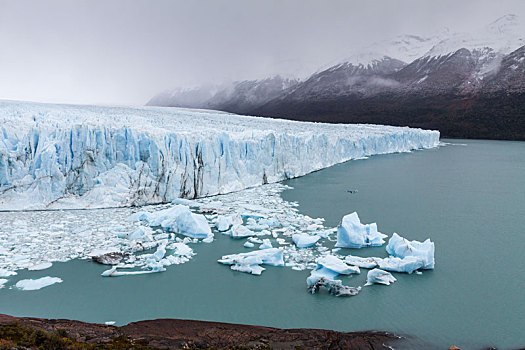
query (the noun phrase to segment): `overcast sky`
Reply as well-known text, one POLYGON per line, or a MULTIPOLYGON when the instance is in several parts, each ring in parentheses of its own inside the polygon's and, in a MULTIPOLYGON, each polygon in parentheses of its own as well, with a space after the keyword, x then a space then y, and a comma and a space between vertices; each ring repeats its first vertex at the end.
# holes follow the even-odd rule
POLYGON ((152 95, 167 88, 192 86, 231 80, 260 78, 279 73, 304 75, 329 62, 351 55, 354 49, 367 43, 406 33, 422 35, 429 35, 446 27, 454 31, 467 31, 484 25, 508 13, 516 14, 525 20, 525 1, 486 0, 464 1, 389 0, 333 1, 280 0, 252 1, 248 0, 230 1, 151 1, 123 0, 107 1, 50 1, 0 0, 0 99, 8 99, 89 104, 144 104, 152 95))

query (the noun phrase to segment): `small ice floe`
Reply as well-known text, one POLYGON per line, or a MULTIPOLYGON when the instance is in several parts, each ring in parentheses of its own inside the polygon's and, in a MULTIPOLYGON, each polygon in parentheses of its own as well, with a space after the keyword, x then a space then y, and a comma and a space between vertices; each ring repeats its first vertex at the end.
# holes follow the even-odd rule
POLYGON ((228 230, 233 226, 242 224, 242 218, 238 215, 221 215, 217 217, 215 224, 215 226, 219 232, 223 232, 228 230))
POLYGON ((12 276, 17 275, 17 272, 6 269, 0 268, 0 277, 8 277, 12 276))
POLYGON ((135 275, 146 274, 162 272, 166 270, 162 264, 158 263, 156 264, 149 264, 150 269, 149 270, 127 271, 118 271, 116 266, 114 266, 110 269, 105 271, 101 274, 101 276, 108 277, 115 277, 131 275, 135 275))
POLYGON ((106 325, 113 325, 117 322, 115 321, 107 321, 103 323, 106 325))
POLYGON ((264 269, 260 265, 280 266, 284 266, 283 250, 277 248, 270 248, 268 249, 258 250, 246 253, 234 254, 224 256, 217 261, 220 263, 230 265, 232 270, 250 273, 256 275, 260 275, 264 269))
POLYGON ((409 241, 401 237, 395 232, 390 239, 386 247, 386 251, 391 255, 402 259, 409 256, 417 257, 422 259, 424 265, 420 268, 427 269, 433 269, 435 264, 434 257, 434 249, 435 251, 434 243, 428 239, 423 242, 413 241, 409 241))
POLYGON ((365 258, 349 255, 345 257, 345 262, 354 265, 358 266, 362 268, 368 268, 370 269, 378 267, 384 270, 390 271, 410 274, 417 270, 421 268, 425 265, 423 259, 413 256, 407 256, 401 259, 401 258, 390 256, 386 258, 370 257, 365 258))
POLYGON ((250 237, 256 235, 256 233, 245 226, 241 224, 236 224, 232 226, 230 230, 226 231, 225 234, 227 234, 231 237, 236 239, 250 237))
POLYGON ((322 237, 315 235, 311 235, 304 233, 297 233, 292 235, 292 239, 295 244, 298 248, 305 248, 313 246, 322 237))
POLYGON ((39 263, 38 263, 29 267, 28 268, 29 271, 38 271, 47 269, 53 266, 51 262, 41 262, 39 263))
POLYGON ((385 243, 384 239, 388 236, 378 232, 376 223, 368 224, 362 224, 356 212, 354 212, 343 217, 341 225, 337 229, 337 240, 336 247, 345 248, 359 248, 373 246, 380 246, 385 243))
POLYGON ((1 290, 8 281, 7 279, 0 279, 0 288, 1 290))
POLYGON ((338 296, 350 296, 355 295, 359 292, 359 288, 344 286, 341 281, 334 278, 341 274, 345 275, 354 274, 359 274, 360 272, 359 267, 347 265, 344 261, 332 255, 327 255, 317 259, 317 266, 311 273, 307 280, 307 288, 312 294, 317 292, 322 287, 326 288, 332 294, 338 296))
POLYGON ((367 281, 365 285, 366 286, 371 285, 375 283, 380 284, 390 285, 390 283, 396 282, 396 278, 390 273, 386 271, 376 268, 371 270, 370 270, 367 275, 367 281))
POLYGON ((263 239, 263 241, 261 245, 260 244, 259 249, 268 249, 273 248, 272 244, 270 240, 271 239, 263 239))
POLYGON ((251 241, 246 241, 243 246, 247 248, 253 248, 255 246, 254 243, 250 242, 251 241))
POLYGON ((381 258, 371 257, 367 257, 365 258, 356 256, 348 255, 346 256, 345 257, 345 262, 349 264, 357 266, 361 268, 367 268, 369 269, 374 268, 379 266, 379 260, 383 260, 381 258))
POLYGON ((54 284, 63 282, 61 278, 55 277, 51 277, 47 276, 37 279, 26 279, 18 281, 15 285, 16 288, 25 291, 38 290, 43 288, 54 284))

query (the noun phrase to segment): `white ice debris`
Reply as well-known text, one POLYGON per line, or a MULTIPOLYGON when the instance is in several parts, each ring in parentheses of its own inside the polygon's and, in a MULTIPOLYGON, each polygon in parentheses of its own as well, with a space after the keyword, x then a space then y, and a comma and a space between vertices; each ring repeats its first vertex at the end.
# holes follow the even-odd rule
POLYGON ((256 235, 256 233, 245 226, 241 224, 234 224, 229 231, 225 232, 225 234, 229 234, 232 238, 244 238, 256 235))
POLYGON ((261 264, 275 266, 284 266, 283 251, 278 248, 270 248, 268 249, 258 250, 246 253, 234 254, 224 256, 217 262, 224 264, 231 265, 231 269, 243 272, 247 272, 256 275, 260 275, 264 269, 260 266, 261 264))
POLYGON ((259 246, 259 249, 268 249, 273 248, 272 244, 270 240, 271 239, 263 239, 263 243, 259 246))
POLYGON ((246 241, 243 246, 247 248, 253 248, 255 246, 254 243, 250 242, 251 241, 246 241))
POLYGON ((347 248, 359 248, 371 246, 380 246, 385 243, 384 239, 388 236, 378 232, 376 223, 368 224, 362 224, 356 212, 354 212, 343 217, 341 225, 337 229, 337 240, 336 247, 347 248))
POLYGON ((435 264, 434 259, 434 249, 435 251, 434 243, 428 239, 423 242, 413 241, 409 241, 404 238, 400 237, 397 233, 393 233, 386 247, 386 251, 391 255, 402 259, 410 256, 420 258, 423 262, 422 269, 433 269, 435 264))
POLYGON ((27 269, 30 271, 37 271, 47 269, 51 267, 52 265, 52 263, 50 262, 42 262, 31 266, 27 269))
POLYGON ((7 277, 17 275, 17 272, 2 268, 0 268, 0 277, 7 277))
POLYGON ((377 268, 374 269, 369 271, 367 275, 367 281, 366 286, 371 285, 375 283, 389 285, 397 280, 396 279, 391 273, 377 268))
POLYGON ((27 291, 34 290, 38 290, 51 285, 62 282, 62 279, 55 277, 51 277, 48 276, 37 279, 26 279, 18 281, 15 285, 15 287, 21 290, 27 291))
POLYGON ((353 266, 347 264, 342 260, 335 256, 331 255, 325 255, 327 256, 320 257, 317 261, 318 266, 326 268, 335 272, 338 274, 348 275, 346 274, 359 274, 360 272, 359 267, 353 266))
POLYGON ((343 285, 341 280, 334 279, 341 274, 345 275, 354 274, 359 274, 360 272, 359 267, 347 265, 344 261, 333 255, 326 255, 316 259, 317 266, 311 273, 307 280, 307 288, 312 294, 317 292, 320 287, 324 287, 332 294, 339 296, 350 296, 355 295, 359 292, 359 288, 348 287, 343 285))
POLYGON ((148 204, 173 201, 180 197, 196 198, 240 190, 267 182, 271 183, 303 175, 345 161, 371 155, 409 151, 415 149, 436 147, 439 142, 439 132, 411 128, 374 125, 313 123, 243 116, 213 111, 147 107, 111 107, 59 105, 6 101, 0 101, 0 209, 90 208, 148 204))
POLYGON ((238 215, 220 215, 215 223, 215 227, 216 227, 218 231, 223 232, 229 230, 232 226, 236 225, 240 225, 244 222, 242 222, 242 218, 238 215))
POLYGON ((8 281, 7 279, 0 279, 0 288, 1 290, 8 281))
POLYGON ((295 244, 298 248, 305 248, 313 246, 321 237, 316 235, 311 235, 304 233, 297 233, 292 235, 292 239, 295 244))
POLYGON ((398 272, 406 273, 410 274, 419 269, 424 268, 425 264, 423 259, 415 256, 408 256, 401 258, 390 256, 386 258, 372 257, 365 258, 349 255, 345 257, 345 262, 349 264, 355 265, 364 268, 368 268, 370 269, 378 267, 384 270, 398 272))

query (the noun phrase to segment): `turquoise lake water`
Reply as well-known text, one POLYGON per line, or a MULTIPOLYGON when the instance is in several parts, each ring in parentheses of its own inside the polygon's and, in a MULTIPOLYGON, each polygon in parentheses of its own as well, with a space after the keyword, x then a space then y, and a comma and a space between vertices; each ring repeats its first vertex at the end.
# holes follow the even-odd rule
MULTIPOLYGON (((363 223, 376 222, 380 231, 389 235, 395 232, 409 239, 423 240, 430 237, 436 246, 436 268, 421 275, 394 274, 398 281, 390 286, 376 285, 364 288, 359 295, 349 298, 337 298, 324 293, 313 295, 307 293, 304 282, 310 271, 294 271, 288 268, 270 267, 259 277, 237 272, 215 262, 223 255, 243 251, 244 240, 237 241, 218 234, 215 243, 192 245, 197 254, 189 263, 170 267, 165 273, 104 279, 99 274, 108 267, 82 260, 54 264, 52 268, 42 271, 21 271, 9 281, 46 276, 61 277, 65 282, 36 291, 20 291, 8 288, 0 289, 0 312, 14 315, 76 319, 93 322, 115 321, 118 325, 141 319, 164 318, 183 318, 295 328, 324 328, 346 331, 369 330, 385 330, 409 336, 409 347, 446 348, 453 344, 468 349, 496 346, 503 349, 525 347, 525 142, 444 140, 454 145, 413 153, 376 156, 366 160, 353 161, 284 182, 295 188, 282 193, 285 200, 298 202, 300 211, 309 216, 326 218, 326 226, 336 226, 345 214, 357 211, 363 223), (358 193, 346 192, 356 189, 358 193)), ((359 249, 349 249, 345 252, 361 256, 387 256, 384 247, 359 249)), ((346 285, 364 285, 367 270, 363 269, 361 275, 343 278, 346 285)))

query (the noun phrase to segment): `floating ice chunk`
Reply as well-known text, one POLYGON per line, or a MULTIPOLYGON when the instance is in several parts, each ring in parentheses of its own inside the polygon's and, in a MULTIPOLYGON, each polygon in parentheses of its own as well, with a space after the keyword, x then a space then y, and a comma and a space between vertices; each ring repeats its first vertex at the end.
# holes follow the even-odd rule
POLYGON ((8 281, 7 279, 0 279, 0 288, 1 290, 8 281))
POLYGON ((360 267, 347 265, 344 261, 332 255, 328 255, 321 257, 316 261, 318 266, 326 268, 335 272, 338 274, 345 274, 343 275, 352 274, 360 274, 360 267))
POLYGON ((394 257, 390 256, 390 257, 383 259, 379 259, 379 267, 385 270, 397 272, 402 272, 410 274, 415 271, 421 268, 424 268, 425 264, 424 260, 422 258, 414 256, 407 256, 403 258, 394 257))
POLYGON ((144 227, 141 226, 136 229, 127 235, 127 237, 120 237, 120 234, 119 237, 122 238, 126 238, 130 240, 142 241, 149 242, 153 241, 153 237, 151 235, 151 229, 144 227))
POLYGON ((224 256, 217 262, 233 266, 231 268, 238 271, 247 272, 254 274, 259 274, 264 270, 257 266, 262 264, 274 266, 284 266, 284 262, 283 251, 277 248, 268 248, 270 249, 258 250, 246 253, 234 254, 224 256))
POLYGON ((374 268, 379 266, 379 261, 382 260, 381 258, 369 257, 366 258, 349 255, 345 257, 345 262, 349 264, 363 268, 374 268))
POLYGON ((154 254, 152 254, 150 258, 151 258, 158 262, 159 261, 163 259, 166 253, 166 250, 164 246, 159 246, 154 254))
POLYGON ((305 248, 313 246, 321 237, 316 235, 311 235, 303 233, 297 233, 292 235, 292 239, 295 244, 298 248, 305 248))
POLYGON ((377 227, 376 223, 368 224, 362 224, 356 212, 354 212, 343 217, 341 225, 337 229, 337 240, 336 247, 347 248, 359 248, 371 246, 380 246, 384 244, 384 240, 387 236, 377 231, 377 227))
POLYGON ((194 205, 194 202, 191 200, 183 198, 176 198, 172 200, 172 203, 175 204, 181 205, 190 206, 194 205))
POLYGON ((199 239, 203 239, 209 237, 213 235, 209 225, 204 215, 196 214, 189 212, 183 212, 177 219, 177 232, 184 235, 195 238, 199 239))
POLYGON ((356 287, 358 288, 343 285, 341 280, 336 280, 326 279, 322 277, 313 284, 308 287, 309 292, 313 294, 317 293, 321 287, 326 288, 330 294, 337 296, 354 296, 358 294, 362 287, 356 287))
POLYGON ((248 273, 255 275, 259 275, 266 269, 256 264, 250 265, 244 265, 236 264, 231 266, 231 270, 248 273))
POLYGON ((244 247, 248 248, 252 248, 254 247, 254 243, 250 242, 251 241, 247 241, 244 243, 244 247))
POLYGON ((194 255, 196 255, 195 254, 192 249, 187 245, 183 243, 173 243, 170 245, 170 249, 174 249, 173 255, 183 256, 190 257, 194 255))
POLYGON ((273 248, 271 241, 268 239, 263 239, 263 243, 259 246, 259 249, 268 249, 273 248))
POLYGON ((226 234, 228 234, 233 238, 244 238, 256 235, 256 233, 252 231, 248 228, 245 226, 238 224, 233 226, 232 227, 226 234))
POLYGON ((27 279, 21 280, 16 283, 15 287, 21 290, 27 291, 32 290, 38 290, 43 288, 54 284, 63 282, 62 279, 55 277, 51 277, 47 276, 37 279, 27 279))
POLYGON ((17 272, 1 268, 0 269, 0 277, 7 277, 17 275, 17 272))
POLYGON ((214 241, 214 237, 213 235, 209 235, 209 236, 203 239, 202 242, 206 243, 210 243, 214 241))
POLYGON ((238 215, 220 215, 215 223, 215 225, 218 231, 223 232, 229 230, 232 226, 237 225, 241 225, 242 223, 242 218, 238 215))
POLYGON ((324 279, 327 281, 334 281, 335 279, 339 274, 339 273, 325 267, 319 266, 316 269, 312 270, 310 275, 307 279, 307 287, 310 287, 316 284, 319 280, 324 279))
POLYGON ((367 275, 367 282, 365 285, 367 286, 375 283, 389 285, 397 280, 396 279, 391 273, 377 268, 374 269, 369 271, 367 275))
POLYGON ((113 321, 107 321, 103 323, 106 325, 113 325, 117 322, 113 321))
POLYGON ((108 277, 114 277, 130 275, 138 275, 143 274, 156 273, 165 271, 165 269, 162 264, 158 264, 154 265, 153 264, 151 265, 147 265, 151 267, 151 269, 149 270, 133 271, 118 271, 116 266, 115 266, 110 269, 103 272, 102 272, 101 276, 108 277))
POLYGON ((144 217, 148 224, 153 227, 157 226, 161 226, 165 229, 169 230, 171 229, 176 230, 176 221, 179 216, 183 213, 190 212, 189 207, 182 205, 174 205, 172 207, 154 212, 149 213, 145 213, 138 217, 144 217))
POLYGON ((420 257, 423 261, 422 269, 433 269, 435 264, 434 259, 434 249, 435 251, 434 243, 428 239, 423 242, 413 241, 409 241, 401 237, 395 232, 390 239, 386 247, 386 251, 391 255, 395 257, 404 258, 410 256, 420 257))

